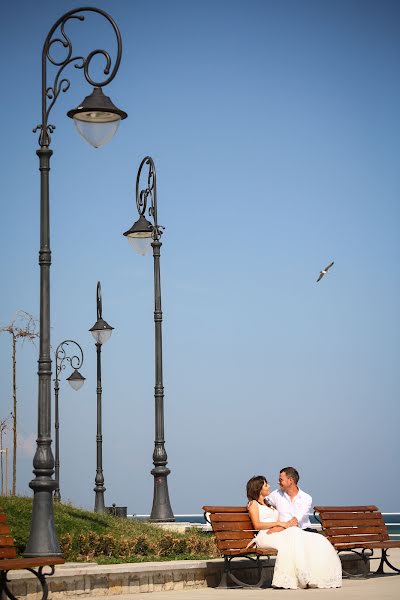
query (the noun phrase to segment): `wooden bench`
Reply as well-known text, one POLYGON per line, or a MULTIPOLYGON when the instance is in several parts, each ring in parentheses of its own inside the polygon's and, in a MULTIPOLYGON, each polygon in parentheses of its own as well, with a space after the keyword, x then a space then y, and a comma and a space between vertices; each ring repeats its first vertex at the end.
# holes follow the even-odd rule
POLYGON ((314 506, 314 515, 321 524, 323 533, 329 540, 338 552, 349 551, 356 553, 364 560, 365 570, 365 576, 368 572, 368 560, 372 558, 374 550, 381 550, 379 567, 374 574, 383 574, 384 563, 399 574, 400 570, 393 566, 388 559, 387 550, 394 548, 400 548, 400 541, 390 540, 387 527, 381 514, 375 505, 367 506, 314 506))
POLYGON ((9 570, 19 570, 26 569, 36 576, 40 583, 43 591, 42 600, 46 600, 48 595, 48 586, 45 578, 54 574, 55 565, 63 564, 66 561, 61 557, 54 557, 16 558, 17 552, 14 544, 14 540, 10 534, 10 528, 7 524, 7 519, 6 514, 0 512, 0 600, 3 596, 3 592, 12 600, 17 600, 7 585, 10 581, 7 577, 9 570), (43 567, 50 567, 50 573, 43 573, 43 567))
POLYGON ((224 560, 224 570, 219 587, 228 587, 228 577, 240 587, 261 587, 264 581, 263 567, 268 565, 271 556, 277 555, 277 550, 273 548, 260 549, 256 548, 246 548, 258 532, 254 529, 246 506, 203 506, 205 520, 211 524, 218 548, 224 560), (233 558, 247 558, 254 562, 258 573, 258 582, 252 585, 239 580, 233 571, 239 568, 233 568, 232 563, 233 558), (260 561, 261 557, 268 557, 267 563, 260 561))

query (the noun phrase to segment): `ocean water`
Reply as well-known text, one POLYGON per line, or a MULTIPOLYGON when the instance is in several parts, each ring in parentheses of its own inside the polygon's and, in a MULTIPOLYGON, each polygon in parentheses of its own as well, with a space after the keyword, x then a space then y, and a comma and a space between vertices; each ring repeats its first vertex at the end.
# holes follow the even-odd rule
MULTIPOLYGON (((391 540, 400 540, 400 513, 382 513, 384 518, 385 524, 387 525, 389 534, 391 540)), ((189 522, 199 524, 205 524, 206 522, 202 514, 189 514, 187 515, 176 515, 175 518, 177 522, 189 522)), ((317 523, 314 515, 310 515, 310 519, 311 523, 317 523)), ((137 517, 145 517, 143 514, 137 517)))

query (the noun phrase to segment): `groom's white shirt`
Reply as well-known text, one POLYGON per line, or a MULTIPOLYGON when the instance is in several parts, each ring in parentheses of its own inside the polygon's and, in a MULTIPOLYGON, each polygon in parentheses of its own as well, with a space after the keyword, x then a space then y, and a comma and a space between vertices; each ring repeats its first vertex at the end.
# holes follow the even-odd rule
POLYGON ((294 517, 298 520, 298 527, 302 529, 312 526, 310 522, 308 514, 311 510, 312 504, 312 497, 308 494, 304 492, 300 489, 292 501, 288 494, 279 489, 273 491, 267 498, 275 506, 279 513, 279 518, 285 522, 294 517))

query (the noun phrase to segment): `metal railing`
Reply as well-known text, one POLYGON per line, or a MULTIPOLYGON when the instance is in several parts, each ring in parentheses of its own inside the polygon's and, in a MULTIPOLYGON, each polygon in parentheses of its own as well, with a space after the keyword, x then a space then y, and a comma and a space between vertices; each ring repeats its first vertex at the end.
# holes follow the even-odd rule
MULTIPOLYGON (((400 539, 400 512, 382 512, 383 517, 388 530, 389 537, 392 539, 400 539), (394 522, 390 522, 384 517, 391 517, 396 515, 399 519, 394 522), (398 528, 398 530, 393 532, 394 527, 398 528)), ((190 514, 184 513, 186 514, 175 514, 175 518, 179 519, 183 519, 189 523, 191 518, 202 519, 204 518, 202 513, 196 513, 190 514)), ((127 517, 132 518, 142 519, 144 520, 149 519, 150 515, 148 514, 128 514, 127 517)), ((202 525, 207 525, 199 521, 195 524, 202 525)), ((313 518, 314 516, 311 512, 308 517, 313 518)), ((319 525, 317 522, 312 524, 318 527, 319 525)))

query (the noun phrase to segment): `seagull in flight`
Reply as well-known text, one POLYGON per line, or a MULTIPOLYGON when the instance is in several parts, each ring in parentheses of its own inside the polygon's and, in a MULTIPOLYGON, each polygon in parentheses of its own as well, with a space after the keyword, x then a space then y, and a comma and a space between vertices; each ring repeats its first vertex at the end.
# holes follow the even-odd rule
POLYGON ((318 276, 317 282, 319 282, 322 278, 334 264, 334 261, 331 262, 331 263, 327 265, 324 269, 320 271, 319 278, 318 276))

